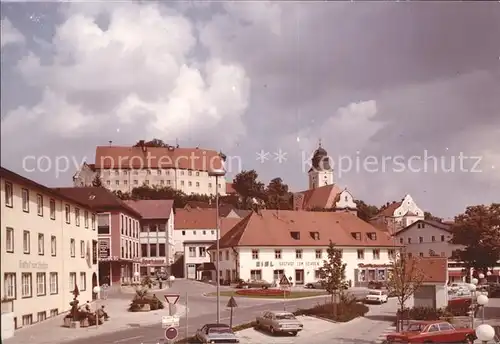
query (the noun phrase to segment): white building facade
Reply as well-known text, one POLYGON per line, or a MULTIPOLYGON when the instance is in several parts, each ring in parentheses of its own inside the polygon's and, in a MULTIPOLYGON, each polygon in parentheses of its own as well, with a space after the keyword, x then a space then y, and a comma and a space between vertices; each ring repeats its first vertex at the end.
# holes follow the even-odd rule
POLYGON ((54 316, 71 308, 69 304, 73 298, 72 292, 77 285, 80 292, 79 300, 83 303, 93 299, 93 286, 98 285, 97 233, 96 216, 87 206, 77 203, 55 191, 5 169, 1 168, 1 190, 0 213, 2 221, 1 240, 3 244, 1 266, 2 313, 11 314, 15 328, 27 326, 54 316))

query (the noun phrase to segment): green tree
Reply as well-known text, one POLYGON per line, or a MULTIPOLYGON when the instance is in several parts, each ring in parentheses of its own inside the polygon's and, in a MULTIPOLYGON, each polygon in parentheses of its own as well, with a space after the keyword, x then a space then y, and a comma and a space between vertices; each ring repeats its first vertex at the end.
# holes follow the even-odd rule
POLYGON ((96 174, 92 182, 92 186, 95 187, 104 187, 102 183, 102 181, 99 174, 96 174))
POLYGON ((140 147, 143 143, 145 147, 154 147, 167 148, 170 146, 167 144, 162 140, 155 138, 150 141, 143 142, 145 141, 141 140, 139 141, 132 147, 140 147))
POLYGON ((346 264, 342 260, 342 251, 336 248, 334 243, 330 241, 327 251, 327 259, 324 261, 323 266, 320 270, 320 279, 323 286, 331 296, 332 310, 335 317, 337 316, 337 308, 336 295, 348 287, 348 284, 346 280, 346 264))
POLYGON ((441 222, 443 221, 443 219, 435 216, 433 215, 429 212, 425 211, 424 214, 424 219, 427 220, 441 222))
POLYGON ((266 206, 267 209, 271 209, 290 210, 292 209, 293 198, 291 193, 287 184, 284 184, 282 179, 278 177, 271 180, 265 190, 266 206))
POLYGON ((247 171, 243 171, 236 175, 233 180, 233 187, 240 197, 240 203, 242 209, 252 209, 253 204, 252 200, 255 198, 258 201, 262 201, 265 197, 265 193, 264 184, 258 180, 258 173, 254 170, 247 171))
POLYGON ((357 216, 363 220, 367 222, 372 218, 378 214, 380 210, 377 206, 366 204, 364 201, 360 200, 355 200, 355 202, 357 206, 357 216))
POLYGON ((500 259, 500 203, 494 203, 489 206, 483 205, 469 206, 464 213, 455 217, 455 221, 451 228, 453 235, 451 243, 464 246, 464 248, 455 250, 452 258, 464 262, 467 269, 473 268, 484 272, 495 266, 500 259))
POLYGON ((387 285, 388 293, 391 294, 396 295, 400 309, 400 315, 404 311, 406 302, 423 283, 425 276, 424 271, 419 266, 419 260, 414 258, 409 258, 406 254, 402 253, 396 255, 394 259, 391 261, 391 265, 389 269, 389 275, 387 281, 387 285))

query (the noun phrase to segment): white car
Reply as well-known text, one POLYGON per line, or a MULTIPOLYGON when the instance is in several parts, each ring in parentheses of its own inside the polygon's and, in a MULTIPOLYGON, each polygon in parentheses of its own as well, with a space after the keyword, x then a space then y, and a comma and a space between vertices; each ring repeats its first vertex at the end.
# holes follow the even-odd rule
POLYGON ((384 290, 370 290, 365 298, 365 302, 368 303, 377 303, 382 304, 388 302, 388 295, 386 291, 384 290))

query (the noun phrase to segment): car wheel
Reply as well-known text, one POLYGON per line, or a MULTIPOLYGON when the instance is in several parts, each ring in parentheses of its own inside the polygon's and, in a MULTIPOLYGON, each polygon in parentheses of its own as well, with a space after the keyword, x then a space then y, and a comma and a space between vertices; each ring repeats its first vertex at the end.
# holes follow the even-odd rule
POLYGON ((274 335, 272 336, 276 335, 276 333, 273 327, 271 325, 270 330, 271 335, 274 335))
POLYGON ((464 343, 469 344, 473 344, 475 340, 475 337, 472 335, 468 335, 465 339, 464 343))
POLYGON ((261 322, 257 321, 255 326, 258 330, 261 326, 260 323, 261 322))
POLYGON ((294 331, 295 332, 291 332, 292 336, 297 336, 298 332, 294 331))

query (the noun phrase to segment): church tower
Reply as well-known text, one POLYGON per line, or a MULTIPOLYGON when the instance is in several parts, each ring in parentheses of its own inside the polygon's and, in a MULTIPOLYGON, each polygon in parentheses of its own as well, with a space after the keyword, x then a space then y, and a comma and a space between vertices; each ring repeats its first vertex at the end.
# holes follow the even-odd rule
POLYGON ((330 159, 326 150, 322 148, 321 141, 320 139, 319 145, 312 158, 312 166, 308 173, 309 177, 309 189, 313 189, 327 185, 334 185, 334 172, 332 168, 330 163, 330 159))

